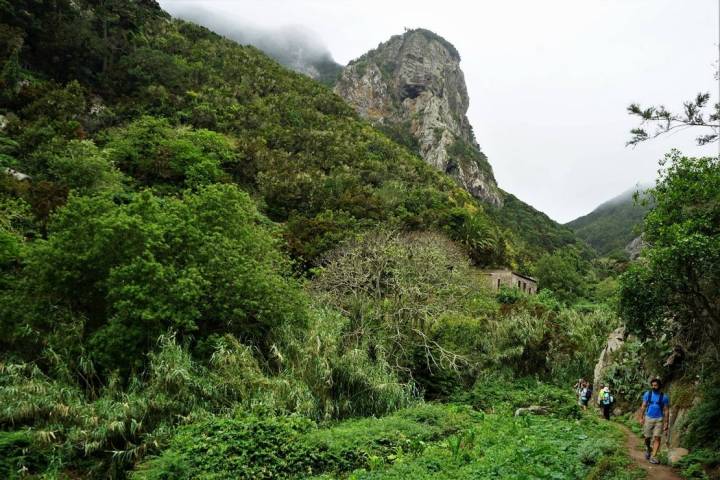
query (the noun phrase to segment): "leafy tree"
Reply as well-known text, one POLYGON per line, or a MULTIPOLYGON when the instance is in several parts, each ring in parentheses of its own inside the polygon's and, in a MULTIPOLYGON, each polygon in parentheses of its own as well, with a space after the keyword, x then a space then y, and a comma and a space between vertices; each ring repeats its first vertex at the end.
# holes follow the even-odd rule
POLYGON ((111 162, 133 177, 142 185, 151 185, 169 183, 178 186, 197 186, 222 180, 223 175, 222 167, 234 162, 233 146, 229 140, 216 132, 172 127, 166 119, 150 117, 142 117, 126 127, 109 132, 106 148, 111 162))
POLYGON ((123 176, 108 158, 108 152, 100 150, 91 140, 73 140, 69 142, 52 145, 46 150, 36 153, 44 156, 47 163, 47 173, 57 184, 81 194, 90 194, 103 191, 108 192, 119 192, 122 188, 123 176))
POLYGON ((146 191, 132 197, 128 203, 119 205, 106 196, 75 197, 52 219, 48 240, 36 242, 27 259, 27 274, 24 285, 25 298, 33 298, 37 308, 28 308, 16 313, 5 312, 6 325, 21 333, 26 328, 51 332, 64 326, 50 322, 41 312, 61 308, 84 320, 84 333, 99 364, 107 369, 127 369, 141 367, 144 353, 151 349, 159 335, 171 328, 183 337, 206 338, 213 334, 229 332, 267 353, 274 340, 274 333, 286 324, 301 327, 305 322, 304 298, 297 284, 286 277, 288 265, 282 256, 267 224, 246 194, 231 186, 210 186, 180 198, 159 198, 146 191))
POLYGON ((649 246, 643 252, 643 260, 633 266, 621 277, 620 310, 630 329, 654 336, 670 334, 688 355, 708 355, 715 362, 720 361, 720 303, 718 293, 720 286, 720 164, 717 158, 687 158, 674 151, 666 156, 656 187, 651 191, 655 204, 645 220, 645 239, 649 246))
POLYGON ((587 290, 586 280, 584 274, 588 269, 577 248, 567 247, 550 254, 546 254, 538 260, 535 266, 535 274, 538 278, 539 288, 551 290, 559 300, 568 303, 572 303, 586 296, 587 290))

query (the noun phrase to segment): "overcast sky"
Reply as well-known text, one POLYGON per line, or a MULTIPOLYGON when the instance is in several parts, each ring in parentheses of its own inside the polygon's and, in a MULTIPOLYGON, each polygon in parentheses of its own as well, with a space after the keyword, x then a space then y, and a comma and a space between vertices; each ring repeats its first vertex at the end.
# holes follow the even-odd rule
POLYGON ((406 28, 428 27, 453 43, 459 50, 470 96, 469 117, 479 142, 493 166, 499 186, 563 223, 590 211, 599 204, 639 182, 654 180, 658 161, 673 146, 690 155, 714 154, 718 146, 696 147, 693 141, 697 132, 686 131, 630 149, 624 146, 636 122, 624 112, 630 102, 661 103, 676 109, 699 91, 717 92, 713 74, 718 54, 718 0, 481 0, 471 1, 449 0, 160 0, 161 5, 173 14, 197 6, 253 30, 303 26, 316 34, 339 63, 346 63, 406 28))

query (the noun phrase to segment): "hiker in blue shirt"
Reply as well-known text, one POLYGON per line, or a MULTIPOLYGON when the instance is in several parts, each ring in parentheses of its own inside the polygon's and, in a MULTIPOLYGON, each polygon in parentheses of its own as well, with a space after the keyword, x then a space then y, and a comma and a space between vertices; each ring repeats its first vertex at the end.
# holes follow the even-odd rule
POLYGON ((661 391, 661 383, 659 379, 655 378, 651 382, 652 389, 643 393, 642 414, 640 422, 643 427, 646 449, 645 456, 651 463, 655 464, 659 463, 657 456, 661 443, 661 438, 664 432, 667 432, 669 424, 669 397, 661 391))

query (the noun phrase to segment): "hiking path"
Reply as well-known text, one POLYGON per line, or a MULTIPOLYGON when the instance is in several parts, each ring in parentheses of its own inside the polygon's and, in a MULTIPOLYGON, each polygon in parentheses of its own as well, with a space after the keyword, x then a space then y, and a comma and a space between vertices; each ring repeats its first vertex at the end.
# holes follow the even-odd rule
POLYGON ((643 440, 634 433, 628 428, 622 424, 618 424, 621 429, 626 433, 626 448, 631 459, 635 465, 646 472, 648 480, 682 480, 675 470, 668 466, 664 465, 657 465, 651 464, 645 459, 644 452, 644 445, 643 440))

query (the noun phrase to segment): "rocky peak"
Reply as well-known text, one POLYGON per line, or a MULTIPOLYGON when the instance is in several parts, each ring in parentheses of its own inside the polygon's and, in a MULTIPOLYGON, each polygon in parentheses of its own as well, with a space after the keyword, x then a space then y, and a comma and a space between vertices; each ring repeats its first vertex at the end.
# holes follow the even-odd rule
POLYGON ((469 104, 469 100, 463 72, 460 68, 460 57, 454 46, 441 37, 427 30, 417 28, 396 36, 349 64, 343 71, 335 87, 335 92, 344 98, 364 117, 393 137, 419 153, 428 163, 452 176, 474 196, 494 205, 502 205, 502 195, 496 184, 491 167, 478 145, 466 114, 469 104))

